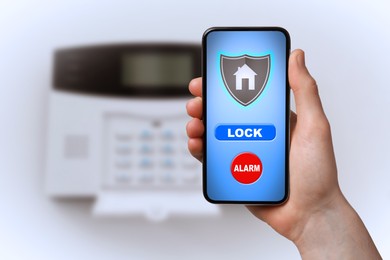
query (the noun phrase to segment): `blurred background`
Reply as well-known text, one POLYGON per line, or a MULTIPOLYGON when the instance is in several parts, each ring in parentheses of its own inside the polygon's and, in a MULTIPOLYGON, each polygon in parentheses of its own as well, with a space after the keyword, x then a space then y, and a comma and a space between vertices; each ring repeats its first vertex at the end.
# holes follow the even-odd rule
MULTIPOLYGON (((321 3, 310 1, 171 1, 0 1, 0 117, 2 121, 0 132, 0 259, 209 259, 214 258, 235 259, 239 257, 249 259, 299 259, 299 253, 293 244, 253 217, 241 206, 211 207, 197 198, 201 189, 195 179, 192 187, 165 188, 165 195, 150 186, 137 186, 138 193, 130 194, 132 185, 108 190, 102 181, 110 170, 105 166, 110 149, 103 145, 96 148, 93 137, 86 140, 79 135, 67 137, 69 149, 65 154, 81 157, 100 153, 94 160, 96 169, 91 175, 100 177, 91 181, 73 175, 71 183, 53 178, 49 175, 65 167, 47 154, 59 130, 67 119, 76 125, 79 108, 88 116, 105 118, 108 123, 100 130, 94 132, 104 145, 109 143, 111 130, 132 128, 121 120, 130 118, 138 105, 148 107, 150 100, 144 97, 122 97, 57 94, 52 80, 55 63, 54 54, 57 49, 84 46, 143 43, 200 44, 202 33, 211 26, 283 26, 291 33, 292 49, 301 48, 306 51, 307 64, 318 83, 324 107, 331 123, 341 187, 345 195, 364 221, 384 259, 390 258, 390 221, 389 153, 390 139, 388 66, 390 40, 389 19, 390 4, 386 1, 328 1, 321 3), (152 203, 163 204, 168 200, 154 201, 150 198, 169 196, 178 197, 190 190, 182 197, 189 198, 173 204, 181 207, 169 210, 179 213, 170 215, 162 207, 154 207, 152 203), (92 185, 87 191, 77 187, 81 182, 92 185), (62 192, 57 190, 67 185, 71 188, 62 192), (91 148, 85 153, 83 144, 91 148), (188 205, 197 205, 193 211, 188 205)), ((187 118, 181 116, 187 96, 173 98, 160 112, 177 116, 174 129, 184 128, 187 118)), ((154 114, 141 114, 141 119, 150 119, 137 124, 148 128, 154 114)), ((191 173, 200 172, 196 165, 191 173)), ((113 135, 122 140, 127 137, 113 135)), ((172 207, 173 203, 166 203, 166 207, 172 207)), ((157 97, 156 102, 165 102, 157 97)))

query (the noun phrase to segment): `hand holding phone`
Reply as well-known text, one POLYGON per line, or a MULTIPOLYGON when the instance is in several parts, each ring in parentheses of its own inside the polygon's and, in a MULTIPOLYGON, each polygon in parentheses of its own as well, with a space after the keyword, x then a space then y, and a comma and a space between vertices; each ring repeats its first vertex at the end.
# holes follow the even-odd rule
MULTIPOLYGON (((305 64, 305 56, 302 50, 294 50, 289 59, 288 77, 294 96, 297 114, 290 112, 290 124, 291 144, 289 170, 291 183, 289 199, 286 203, 273 207, 268 207, 249 205, 248 208, 255 216, 264 221, 280 234, 295 243, 303 258, 321 258, 326 254, 333 258, 351 258, 382 259, 362 221, 343 195, 338 184, 336 163, 334 155, 330 127, 328 120, 323 110, 316 82, 310 74, 305 64), (343 245, 337 242, 343 240, 343 245), (339 238, 336 242, 334 237, 339 238)), ((188 147, 193 156, 202 161, 204 160, 204 149, 203 145, 204 127, 202 120, 204 112, 202 105, 203 101, 202 84, 202 79, 198 78, 191 81, 189 88, 190 92, 196 97, 187 103, 187 113, 194 118, 187 124, 187 131, 189 138, 188 147)))

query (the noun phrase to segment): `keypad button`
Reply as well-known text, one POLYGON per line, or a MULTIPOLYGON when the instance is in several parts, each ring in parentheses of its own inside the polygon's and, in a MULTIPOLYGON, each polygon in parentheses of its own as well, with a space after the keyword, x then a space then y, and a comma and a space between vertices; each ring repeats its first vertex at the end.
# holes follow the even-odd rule
POLYGON ((147 130, 143 130, 142 132, 141 130, 140 137, 143 140, 149 140, 153 139, 153 135, 151 131, 147 130))
POLYGON ((161 137, 162 139, 167 140, 173 140, 174 138, 174 133, 170 130, 164 130, 163 132, 162 130, 161 137))
POLYGON ((132 135, 129 133, 116 133, 115 135, 115 139, 118 141, 124 142, 129 141, 132 139, 132 135))
POLYGON ((117 172, 115 175, 115 180, 120 183, 128 183, 130 180, 130 174, 126 172, 117 172))
POLYGON ((152 120, 152 126, 156 128, 159 128, 161 126, 162 122, 158 120, 154 120, 153 122, 152 120))
POLYGON ((195 160, 197 159, 189 157, 191 158, 185 158, 182 162, 182 164, 183 168, 190 169, 194 169, 198 167, 198 161, 195 160))
POLYGON ((147 145, 145 144, 140 147, 140 152, 143 154, 151 154, 153 151, 153 149, 151 145, 147 145))
POLYGON ((167 144, 161 147, 161 152, 165 154, 170 154, 174 153, 174 149, 172 145, 167 144))
POLYGON ((150 172, 145 172, 141 174, 138 177, 139 182, 144 183, 149 183, 153 182, 154 178, 154 175, 150 172))
POLYGON ((170 172, 166 172, 164 173, 160 176, 161 182, 165 183, 166 184, 171 184, 175 182, 174 174, 170 172))
POLYGON ((120 144, 116 146, 115 150, 116 154, 121 155, 127 155, 131 153, 131 146, 128 144, 120 144))
POLYGON ((141 160, 140 165, 141 168, 149 168, 153 167, 153 163, 152 160, 145 158, 141 160))
POLYGON ((185 172, 182 174, 182 178, 183 182, 191 184, 197 183, 200 178, 199 173, 191 171, 187 171, 189 172, 185 172))
POLYGON ((167 158, 165 159, 161 162, 161 166, 164 168, 172 168, 174 167, 174 163, 172 159, 167 158))
POLYGON ((115 162, 115 167, 118 169, 129 169, 131 166, 131 164, 129 160, 125 159, 123 160, 119 160, 115 162))

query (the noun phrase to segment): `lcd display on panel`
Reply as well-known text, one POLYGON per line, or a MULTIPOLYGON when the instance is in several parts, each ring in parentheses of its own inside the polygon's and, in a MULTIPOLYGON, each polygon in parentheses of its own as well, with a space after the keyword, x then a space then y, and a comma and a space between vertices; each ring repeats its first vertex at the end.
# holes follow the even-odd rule
POLYGON ((153 88, 170 86, 171 87, 186 87, 192 78, 193 70, 193 60, 191 55, 187 53, 161 53, 157 52, 155 53, 138 53, 126 54, 122 56, 122 84, 126 87, 149 87, 153 88))

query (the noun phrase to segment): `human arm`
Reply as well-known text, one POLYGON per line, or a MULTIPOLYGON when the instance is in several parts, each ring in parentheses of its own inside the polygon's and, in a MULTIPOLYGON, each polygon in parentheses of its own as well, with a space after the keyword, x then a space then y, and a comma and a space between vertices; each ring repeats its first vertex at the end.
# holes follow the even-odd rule
MULTIPOLYGON (((267 223, 279 233, 294 242, 303 258, 308 259, 382 259, 363 223, 355 211, 349 204, 343 195, 338 184, 336 163, 333 148, 330 125, 323 110, 316 83, 309 73, 305 65, 304 54, 302 50, 296 50, 291 54, 289 62, 289 82, 295 98, 297 113, 291 112, 290 121, 290 196, 287 202, 279 206, 248 206, 249 210, 257 217, 267 223)), ((201 78, 191 81, 189 88, 195 98, 187 103, 187 113, 194 118, 187 124, 187 133, 189 137, 188 146, 190 151, 198 160, 202 161, 203 155, 203 149, 202 140, 204 129, 202 121, 203 114, 202 107, 202 93, 201 78)))

